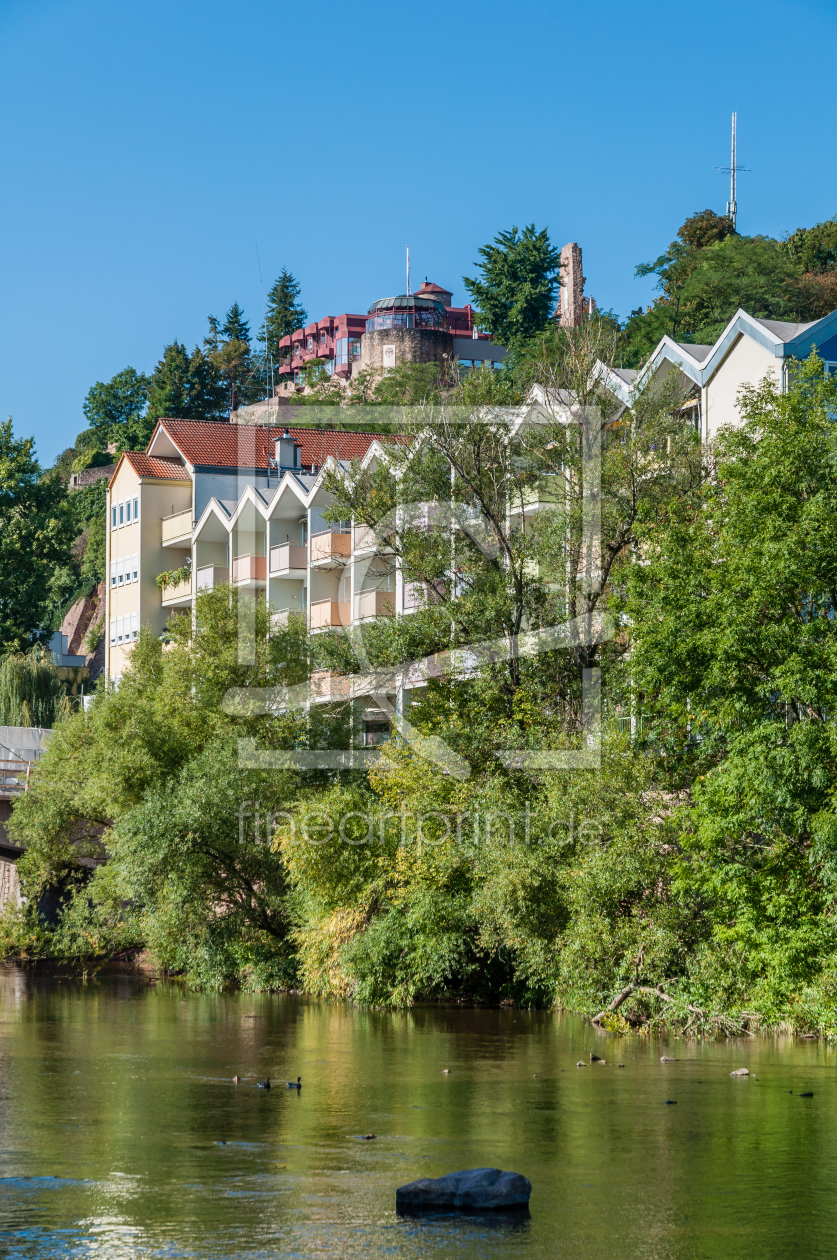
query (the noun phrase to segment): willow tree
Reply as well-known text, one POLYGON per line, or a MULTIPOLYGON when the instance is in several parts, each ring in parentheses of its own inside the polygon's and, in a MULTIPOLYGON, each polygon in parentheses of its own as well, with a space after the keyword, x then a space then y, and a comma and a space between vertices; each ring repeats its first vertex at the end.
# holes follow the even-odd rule
POLYGON ((0 725, 51 727, 66 706, 57 669, 49 652, 36 648, 29 653, 9 654, 0 659, 0 725))

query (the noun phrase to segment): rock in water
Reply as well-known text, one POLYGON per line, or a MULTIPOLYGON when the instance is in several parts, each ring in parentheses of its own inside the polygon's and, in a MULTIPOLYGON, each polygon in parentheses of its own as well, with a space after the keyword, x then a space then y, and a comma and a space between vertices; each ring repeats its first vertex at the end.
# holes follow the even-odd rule
POLYGON ((482 1168, 454 1172, 438 1179, 422 1178, 398 1188, 396 1192, 396 1210, 405 1212, 441 1209, 454 1209, 478 1211, 518 1208, 528 1206, 532 1188, 531 1182, 522 1175, 493 1168, 482 1168))
POLYGON ((746 1077, 750 1075, 749 1070, 745 1067, 731 1071, 729 1074, 732 1077, 746 1077))

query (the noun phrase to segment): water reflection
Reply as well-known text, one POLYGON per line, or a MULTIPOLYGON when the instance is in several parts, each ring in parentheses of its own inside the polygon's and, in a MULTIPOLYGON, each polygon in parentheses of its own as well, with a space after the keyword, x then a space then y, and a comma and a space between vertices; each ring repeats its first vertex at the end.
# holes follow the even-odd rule
POLYGON ((430 1255, 603 1258, 772 1257, 830 1255, 835 1226, 835 1052, 823 1044, 776 1040, 718 1045, 607 1040, 580 1022, 540 1013, 429 1008, 393 1014, 282 997, 186 994, 176 985, 103 975, 85 981, 8 967, 0 976, 0 1250, 9 1257, 205 1257, 430 1255), (534 1182, 530 1219, 395 1216, 395 1187, 418 1177, 491 1164, 521 1172, 534 1182), (302 1075, 303 1091, 258 1091, 256 1082, 268 1075, 281 1084, 302 1075), (577 1069, 593 1050, 610 1062, 577 1069), (743 1064, 755 1075, 738 1081, 727 1074, 743 1064), (659 1064, 664 1051, 677 1062, 659 1064))

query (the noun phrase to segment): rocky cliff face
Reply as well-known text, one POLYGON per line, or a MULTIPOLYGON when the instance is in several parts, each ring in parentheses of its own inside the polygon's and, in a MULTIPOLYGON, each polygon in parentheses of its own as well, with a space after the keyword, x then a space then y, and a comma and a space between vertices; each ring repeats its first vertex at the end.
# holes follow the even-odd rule
POLYGON ((67 636, 67 652, 71 655, 85 655, 87 666, 90 670, 91 681, 97 677, 104 666, 104 634, 100 635, 102 640, 94 652, 88 651, 88 645, 94 631, 104 628, 106 584, 102 580, 91 595, 75 602, 67 613, 61 627, 61 634, 67 636))

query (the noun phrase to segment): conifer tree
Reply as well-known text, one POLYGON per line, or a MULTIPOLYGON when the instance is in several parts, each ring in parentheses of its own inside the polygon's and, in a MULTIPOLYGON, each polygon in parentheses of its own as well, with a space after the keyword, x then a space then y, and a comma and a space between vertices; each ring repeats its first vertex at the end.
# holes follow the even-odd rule
POLYGON ((249 346, 251 339, 249 323, 244 317, 243 312, 238 303, 234 302, 228 311, 223 325, 220 330, 225 341, 237 340, 245 343, 249 346))
POLYGON ((305 326, 308 315, 299 302, 301 288, 294 276, 284 267, 279 277, 269 291, 266 306, 266 317, 259 333, 259 340, 265 345, 268 359, 275 364, 279 358, 279 343, 282 338, 305 326))
POLYGON ((218 419, 223 415, 226 391, 213 358, 204 354, 197 346, 190 357, 184 345, 176 341, 165 348, 163 357, 157 365, 152 375, 149 390, 148 418, 152 428, 157 419, 164 417, 199 420, 218 419))
POLYGON ((482 274, 480 278, 463 278, 464 284, 477 306, 477 317, 480 325, 502 344, 511 345, 545 329, 554 310, 559 281, 560 252, 552 246, 546 229, 537 232, 533 223, 519 232, 517 227, 499 233, 490 244, 478 250, 483 261, 477 264, 482 274))

